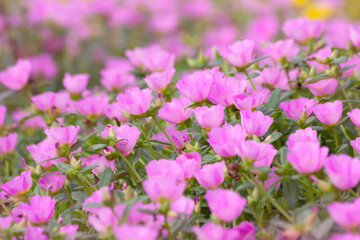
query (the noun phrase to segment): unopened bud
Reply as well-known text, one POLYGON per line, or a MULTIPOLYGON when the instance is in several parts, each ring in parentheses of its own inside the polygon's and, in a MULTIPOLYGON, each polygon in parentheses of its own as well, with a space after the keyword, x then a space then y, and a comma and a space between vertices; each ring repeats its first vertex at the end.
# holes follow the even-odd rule
POLYGON ((201 211, 201 201, 200 198, 198 202, 196 202, 194 209, 195 214, 199 215, 201 211))
POLYGON ((317 71, 316 70, 315 65, 313 65, 310 70, 309 73, 309 77, 313 77, 317 75, 317 71))
POLYGON ((133 189, 129 186, 127 186, 125 190, 123 190, 125 197, 125 201, 129 201, 134 198, 135 195, 133 189))

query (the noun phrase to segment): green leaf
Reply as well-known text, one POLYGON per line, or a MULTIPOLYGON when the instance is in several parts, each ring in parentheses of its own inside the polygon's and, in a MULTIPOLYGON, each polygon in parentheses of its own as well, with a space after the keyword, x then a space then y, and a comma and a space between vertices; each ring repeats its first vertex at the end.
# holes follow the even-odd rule
POLYGON ((84 200, 88 197, 90 196, 84 192, 78 191, 75 192, 72 192, 71 195, 71 197, 75 200, 80 203, 84 202, 84 200))
POLYGON ((281 165, 285 165, 287 161, 287 159, 286 155, 288 151, 288 148, 284 146, 280 148, 279 151, 280 155, 280 159, 281 165))
POLYGON ((341 69, 340 72, 342 73, 348 70, 357 64, 350 64, 352 65, 348 65, 341 69))
POLYGON ((337 64, 343 63, 348 61, 348 57, 346 56, 340 56, 340 57, 336 59, 333 61, 331 62, 337 64))
POLYGON ((105 148, 106 147, 108 146, 105 144, 95 144, 91 146, 91 150, 94 151, 105 148))
POLYGON ((41 164, 48 161, 55 160, 60 158, 62 157, 57 156, 55 157, 41 161, 39 164, 41 164))
POLYGON ((282 182, 283 191, 287 204, 290 209, 292 209, 296 207, 298 203, 299 195, 298 197, 299 192, 298 185, 296 181, 292 180, 286 182, 282 182))
POLYGON ((70 151, 72 152, 75 151, 81 147, 86 141, 80 140, 76 142, 70 147, 70 151))
POLYGON ((256 63, 257 62, 258 62, 264 59, 269 58, 269 56, 264 56, 266 57, 261 57, 256 59, 250 63, 249 64, 248 66, 250 66, 256 63))
POLYGON ((317 76, 312 78, 312 79, 308 80, 302 84, 305 85, 303 86, 310 84, 316 83, 322 80, 332 78, 326 74, 321 74, 317 76))
POLYGON ((138 149, 136 149, 134 153, 133 162, 134 163, 135 163, 139 160, 142 153, 142 149, 140 148, 138 149))
POLYGON ((317 120, 317 117, 316 116, 312 116, 308 118, 305 122, 306 125, 308 125, 312 123, 313 121, 317 120))
POLYGON ((254 72, 250 74, 251 79, 252 78, 255 78, 259 76, 261 74, 254 72))
POLYGON ((106 186, 110 184, 113 176, 113 172, 110 168, 106 167, 104 171, 101 174, 100 180, 99 182, 99 186, 100 188, 106 186))
POLYGON ((218 160, 214 155, 210 154, 205 154, 202 159, 202 164, 206 164, 214 162, 217 162, 218 160))
POLYGON ((269 139, 268 143, 271 143, 276 141, 282 137, 284 135, 280 132, 274 132, 271 136, 270 141, 269 139))
POLYGON ((61 171, 66 173, 67 172, 71 169, 71 165, 70 164, 62 163, 64 162, 60 162, 56 164, 57 168, 61 171))
POLYGON ((95 168, 99 166, 100 165, 94 164, 86 166, 83 168, 82 168, 80 172, 82 173, 86 173, 85 174, 88 172, 89 172, 95 168))
POLYGON ((264 174, 269 174, 271 171, 270 167, 266 166, 263 166, 261 167, 254 168, 250 171, 253 172, 260 172, 264 174))
POLYGON ((269 98, 267 103, 267 107, 275 108, 279 105, 279 101, 281 96, 281 88, 276 88, 271 94, 269 98))
POLYGON ((233 71, 229 71, 224 74, 228 75, 231 74, 235 74, 239 72, 236 70, 231 70, 233 71))
POLYGON ((128 202, 126 207, 123 213, 123 214, 121 222, 126 222, 129 215, 131 209, 136 202, 142 202, 149 198, 148 197, 143 195, 141 196, 139 196, 132 199, 128 202))

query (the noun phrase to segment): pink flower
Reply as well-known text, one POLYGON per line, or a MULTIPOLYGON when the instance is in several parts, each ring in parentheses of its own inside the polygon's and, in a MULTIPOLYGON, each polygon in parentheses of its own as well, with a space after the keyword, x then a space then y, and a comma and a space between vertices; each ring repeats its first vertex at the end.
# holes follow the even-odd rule
POLYGON ((77 101, 75 104, 76 107, 81 114, 90 117, 97 117, 102 116, 105 112, 105 110, 108 105, 109 99, 107 95, 103 93, 104 94, 98 95, 96 95, 88 96, 77 101))
POLYGON ((330 240, 360 240, 360 235, 358 234, 354 234, 349 232, 341 235, 338 234, 331 237, 330 240))
POLYGON ((224 76, 224 74, 220 72, 215 74, 215 77, 212 86, 211 86, 208 98, 211 103, 216 104, 220 104, 224 106, 230 106, 235 103, 234 102, 234 96, 238 95, 239 94, 243 94, 246 87, 246 81, 240 81, 237 79, 233 77, 228 77, 224 76))
POLYGON ((66 107, 70 102, 70 97, 68 93, 66 92, 60 92, 56 93, 52 92, 44 92, 44 93, 36 95, 30 98, 31 101, 35 104, 37 108, 45 112, 52 113, 52 111, 56 110, 60 112, 65 112, 63 111, 67 108, 66 107))
POLYGON ((207 222, 207 223, 202 226, 203 227, 195 226, 192 228, 196 235, 199 240, 239 240, 239 234, 237 230, 235 229, 228 229, 220 225, 218 225, 212 222, 207 222))
POLYGON ((356 127, 360 128, 360 109, 356 108, 354 109, 350 112, 347 113, 347 114, 350 118, 353 123, 356 127))
POLYGON ((272 60, 279 62, 284 58, 290 61, 292 61, 295 57, 299 51, 299 48, 297 44, 295 44, 293 39, 287 39, 285 40, 278 40, 277 42, 270 44, 262 49, 262 51, 265 56, 269 56, 272 60))
POLYGON ((359 159, 355 158, 351 158, 351 157, 345 154, 335 155, 334 154, 329 156, 326 160, 324 164, 327 174, 334 185, 339 189, 343 190, 347 190, 356 186, 360 180, 360 163, 359 159))
POLYGON ((288 84, 288 79, 284 70, 274 67, 270 67, 272 68, 264 68, 260 74, 259 78, 259 82, 264 85, 268 85, 271 88, 275 88, 279 87, 282 89, 287 90, 289 89, 288 84))
POLYGON ((266 96, 264 92, 262 91, 258 92, 254 92, 250 94, 241 94, 233 96, 235 107, 240 110, 246 110, 251 109, 249 110, 255 109, 261 105, 265 100, 266 96))
POLYGON ((225 165, 225 161, 221 161, 216 163, 203 165, 201 169, 196 171, 195 173, 195 177, 201 186, 209 188, 215 188, 222 184, 224 180, 225 176, 225 171, 224 169, 225 165))
POLYGON ((143 239, 152 240, 156 240, 158 236, 158 230, 149 226, 143 225, 135 225, 123 224, 113 229, 113 231, 116 238, 116 239, 121 240, 145 240, 143 239))
POLYGON ((319 120, 324 124, 330 126, 335 126, 339 121, 342 115, 343 103, 338 100, 333 101, 335 102, 327 102, 323 104, 317 104, 314 108, 314 113, 319 120))
POLYGON ((64 185, 66 177, 65 175, 61 175, 61 172, 52 172, 48 174, 47 174, 39 179, 38 181, 40 185, 41 188, 45 191, 49 191, 52 193, 57 193, 64 185))
POLYGON ((38 77, 35 75, 43 75, 46 81, 47 79, 55 77, 58 71, 58 68, 51 54, 47 53, 45 53, 38 55, 34 55, 28 58, 28 59, 31 65, 31 75, 35 76, 36 79, 38 77))
POLYGON ((340 66, 341 68, 345 68, 346 66, 353 65, 352 67, 351 67, 347 70, 343 72, 343 76, 348 77, 353 77, 354 75, 354 70, 360 71, 360 56, 358 55, 354 55, 354 56, 349 58, 347 62, 341 63, 340 66))
POLYGON ((163 202, 161 201, 167 200, 171 203, 175 201, 182 196, 187 184, 186 182, 178 183, 177 182, 175 178, 171 177, 158 176, 154 176, 149 178, 142 183, 143 187, 145 191, 152 201, 159 202, 163 202))
POLYGON ((330 78, 332 79, 325 79, 318 82, 306 85, 311 93, 315 96, 322 97, 328 96, 334 93, 336 90, 338 86, 338 81, 334 78, 330 78))
POLYGON ((349 229, 360 226, 360 198, 356 198, 354 202, 334 202, 328 205, 327 206, 328 211, 333 220, 339 225, 345 228, 349 229))
POLYGON ((38 195, 34 196, 29 199, 30 203, 23 203, 20 205, 27 219, 32 223, 39 224, 47 222, 53 215, 56 201, 49 196, 41 196, 38 195))
POLYGON ((0 230, 3 230, 11 226, 11 223, 14 221, 12 216, 9 216, 5 217, 0 217, 0 230))
POLYGON ((7 110, 6 106, 0 105, 0 128, 4 125, 6 116, 6 112, 7 110))
POLYGON ((104 130, 104 131, 99 134, 104 137, 109 137, 110 131, 111 128, 114 131, 115 135, 115 140, 125 139, 116 143, 116 147, 122 152, 126 155, 132 151, 141 133, 138 129, 137 127, 131 126, 127 124, 124 124, 119 127, 117 126, 107 125, 104 130))
POLYGON ((184 180, 184 174, 180 166, 176 161, 172 160, 161 159, 159 160, 153 160, 149 162, 145 168, 146 168, 146 172, 149 178, 151 178, 155 176, 159 176, 171 178, 175 178, 178 182, 184 180))
POLYGON ((238 125, 233 126, 229 124, 226 124, 221 127, 214 128, 209 132, 208 133, 209 138, 207 140, 215 152, 222 157, 232 157, 236 155, 235 148, 237 142, 245 140, 245 139, 247 135, 245 129, 238 125))
POLYGON ((135 88, 127 89, 124 94, 118 94, 116 98, 116 99, 123 109, 124 111, 129 113, 133 115, 140 115, 146 112, 150 107, 151 101, 153 97, 151 94, 151 90, 150 89, 146 89, 140 90, 139 88, 133 87, 135 88))
POLYGON ((327 20, 325 25, 324 40, 326 43, 326 45, 338 48, 346 49, 350 39, 350 33, 348 28, 349 24, 348 24, 347 20, 339 18, 335 19, 331 19, 327 20))
POLYGON ((201 169, 201 165, 202 157, 198 152, 193 151, 193 152, 186 153, 182 154, 176 158, 176 164, 177 162, 180 166, 182 170, 184 175, 184 179, 190 179, 195 176, 194 175, 196 171, 201 169))
POLYGON ((118 221, 112 210, 108 207, 103 207, 97 210, 100 210, 94 214, 93 214, 88 217, 88 222, 93 226, 96 231, 102 234, 104 234, 110 229, 114 228, 118 225, 118 221))
POLYGON ((327 147, 321 147, 319 142, 315 142, 317 143, 311 142, 298 142, 293 146, 289 148, 289 152, 287 154, 287 159, 295 169, 300 173, 313 173, 318 171, 322 168, 328 154, 329 150, 327 147))
MULTIPOLYGON (((271 170, 271 172, 267 174, 267 178, 264 182, 264 189, 267 190, 268 190, 274 185, 275 188, 278 188, 280 186, 280 182, 278 181, 280 177, 276 174, 274 170, 278 169, 276 168, 278 167, 272 167, 271 170)), ((261 181, 258 180, 258 182, 262 184, 261 181)))
POLYGON ((358 137, 354 140, 350 141, 350 145, 359 153, 360 153, 360 137, 358 137))
POLYGON ((100 173, 104 172, 105 166, 113 170, 113 171, 116 169, 115 164, 115 159, 113 160, 107 160, 106 157, 97 155, 98 154, 93 154, 86 158, 82 158, 80 159, 82 162, 82 167, 83 167, 91 165, 98 165, 97 167, 93 168, 92 173, 93 173, 97 176, 100 176, 100 173))
POLYGON ((356 48, 360 48, 360 26, 352 25, 353 26, 349 26, 350 35, 350 39, 352 43, 356 48))
POLYGON ((128 72, 124 72, 124 70, 116 68, 107 68, 102 70, 101 69, 100 75, 101 73, 101 81, 100 79, 101 85, 102 85, 109 91, 118 91, 124 89, 125 89, 129 86, 130 86, 134 85, 136 81, 136 77, 128 72))
POLYGON ((160 72, 155 72, 145 77, 144 80, 150 89, 156 92, 161 92, 165 90, 170 83, 172 78, 175 73, 176 70, 173 68, 160 72))
MULTIPOLYGON (((187 130, 184 130, 178 131, 176 126, 174 124, 170 124, 172 125, 167 126, 165 130, 166 132, 174 143, 177 149, 182 149, 185 147, 185 143, 188 142, 190 142, 190 138, 187 130)), ((152 139, 167 143, 169 144, 169 142, 167 138, 163 132, 159 132, 155 134, 154 134, 151 139, 152 139)), ((170 145, 163 145, 165 144, 161 145, 164 147, 168 147, 170 145)))
POLYGON ((19 109, 12 111, 11 114, 12 119, 17 123, 19 123, 22 119, 26 117, 30 117, 22 123, 21 126, 23 128, 42 129, 47 128, 47 126, 44 120, 40 115, 32 117, 29 116, 31 116, 31 112, 21 109, 19 109))
POLYGON ((186 214, 186 215, 189 219, 195 207, 195 203, 194 200, 183 196, 181 196, 181 197, 171 204, 170 207, 173 210, 181 214, 186 214))
POLYGON ((210 107, 210 108, 206 106, 200 107, 195 108, 194 113, 196 119, 202 128, 209 129, 210 129, 221 126, 224 120, 225 114, 224 109, 225 111, 225 107, 221 105, 217 105, 210 107))
POLYGON ((73 94, 80 94, 86 89, 89 79, 90 75, 88 74, 77 74, 72 76, 71 74, 67 73, 65 73, 65 75, 63 79, 63 84, 67 91, 68 91, 73 94))
POLYGON ((295 131, 295 133, 290 134, 286 143, 286 144, 290 149, 298 143, 304 142, 313 143, 318 143, 317 133, 315 129, 314 131, 313 129, 309 127, 305 129, 299 129, 295 131))
POLYGON ((0 82, 8 88, 12 90, 19 90, 23 88, 27 83, 29 79, 31 72, 31 65, 29 61, 25 60, 19 59, 15 65, 9 67, 1 72, 0 73, 0 82))
POLYGON ((191 104, 191 102, 187 99, 183 97, 179 100, 178 98, 173 98, 171 102, 168 102, 164 103, 164 107, 158 110, 158 117, 159 117, 170 123, 174 123, 177 124, 182 122, 186 120, 191 116, 193 112, 193 108, 185 108, 191 104))
POLYGON ((177 82, 176 87, 180 92, 182 96, 186 97, 188 99, 193 102, 199 102, 207 98, 208 97, 213 80, 213 73, 209 70, 200 70, 194 72, 190 75, 185 75, 182 79, 177 82))
POLYGON ((259 167, 266 166, 270 167, 275 156, 277 152, 277 151, 273 146, 272 144, 257 142, 253 140, 249 140, 245 141, 241 141, 237 143, 236 151, 239 156, 243 159, 247 161, 253 162, 253 166, 256 168, 259 167))
POLYGON ((293 99, 289 101, 284 101, 280 103, 280 107, 285 113, 288 118, 290 118, 294 119, 298 121, 302 115, 303 111, 304 113, 305 111, 308 118, 311 114, 316 103, 314 99, 310 99, 302 97, 301 97, 297 99, 293 99))
POLYGON ((65 234, 66 234, 65 240, 75 240, 75 235, 77 231, 79 226, 75 224, 73 224, 71 225, 61 226, 59 232, 65 234))
POLYGON ((246 204, 246 198, 241 197, 239 193, 226 189, 212 189, 207 190, 204 196, 212 213, 216 215, 219 219, 225 222, 231 222, 238 218, 242 212, 246 204))
POLYGON ((18 176, 17 176, 11 180, 1 185, 0 184, 0 189, 6 193, 7 194, 13 196, 17 196, 22 195, 29 191, 32 186, 32 182, 31 171, 24 171, 18 176))
POLYGON ((121 106, 116 102, 114 102, 105 107, 105 115, 111 120, 116 118, 119 122, 123 122, 127 121, 127 120, 123 114, 121 106))
POLYGON ((249 40, 245 40, 243 41, 237 41, 230 45, 226 47, 222 48, 219 49, 219 54, 228 61, 228 62, 236 67, 244 67, 248 65, 253 59, 253 53, 255 45, 254 41, 249 40))
POLYGON ((256 111, 252 112, 251 110, 246 110, 244 111, 240 111, 241 119, 241 124, 242 126, 246 131, 249 135, 255 135, 259 137, 263 136, 268 130, 270 126, 273 122, 273 118, 263 114, 261 111, 256 111))
POLYGON ((50 240, 44 232, 44 229, 41 227, 31 226, 27 227, 27 232, 25 234, 25 239, 28 240, 50 240))
POLYGON ((46 139, 38 143, 26 146, 27 150, 29 151, 31 156, 38 165, 39 163, 42 167, 47 168, 51 167, 54 164, 58 162, 65 162, 67 158, 61 158, 48 161, 44 162, 42 161, 56 157, 57 155, 56 147, 47 139, 46 139))
POLYGON ((86 198, 82 205, 83 210, 96 214, 96 213, 101 212, 101 210, 104 208, 99 208, 87 207, 88 204, 95 203, 102 203, 105 197, 103 196, 106 195, 108 196, 110 194, 110 190, 108 186, 104 186, 106 187, 103 187, 98 190, 94 191, 90 197, 86 198))
POLYGON ((315 69, 319 72, 323 72, 328 69, 329 69, 329 66, 327 64, 319 63, 317 60, 319 60, 325 61, 326 58, 331 56, 332 52, 331 48, 330 47, 326 47, 322 49, 321 49, 317 52, 316 53, 309 56, 315 58, 316 60, 315 60, 309 61, 308 62, 310 66, 310 67, 315 66, 315 69))
POLYGON ((292 38, 301 43, 305 43, 307 40, 319 38, 323 30, 324 26, 324 22, 319 21, 315 20, 311 20, 306 18, 297 18, 295 19, 290 19, 286 20, 282 27, 282 31, 284 32, 287 37, 292 38))
POLYGON ((58 128, 50 127, 49 129, 45 129, 45 133, 48 137, 51 143, 55 146, 58 144, 62 147, 71 147, 76 141, 80 127, 79 125, 75 126, 71 125, 67 127, 56 127, 58 128))
POLYGON ((244 240, 252 240, 256 238, 256 229, 254 228, 254 224, 251 222, 246 221, 242 221, 239 225, 234 227, 233 229, 237 230, 239 233, 240 234, 239 239, 244 240))
POLYGON ((0 153, 3 154, 7 154, 11 153, 15 150, 17 141, 17 133, 13 132, 15 133, 11 133, 6 136, 1 136, 0 139, 0 153))

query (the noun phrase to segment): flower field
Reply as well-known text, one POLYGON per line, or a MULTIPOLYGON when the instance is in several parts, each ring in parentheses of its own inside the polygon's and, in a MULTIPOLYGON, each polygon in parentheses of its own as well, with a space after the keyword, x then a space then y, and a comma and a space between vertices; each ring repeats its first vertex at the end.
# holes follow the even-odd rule
POLYGON ((358 1, 321 0, 13 0, 0 0, 0 239, 47 240, 95 239, 144 240, 297 240, 360 240, 360 38, 359 5, 358 1))

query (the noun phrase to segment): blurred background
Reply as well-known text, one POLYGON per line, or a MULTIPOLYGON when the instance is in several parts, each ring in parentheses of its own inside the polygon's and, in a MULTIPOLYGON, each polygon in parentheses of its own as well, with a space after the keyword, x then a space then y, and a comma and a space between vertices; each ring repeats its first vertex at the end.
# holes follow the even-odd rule
MULTIPOLYGON (((306 17, 327 21, 323 39, 334 46, 346 48, 347 42, 337 40, 337 36, 348 34, 346 24, 355 24, 359 22, 360 12, 360 0, 354 0, 0 0, 0 71, 11 65, 19 58, 29 59, 32 65, 32 74, 31 83, 48 90, 58 90, 61 86, 61 80, 65 72, 76 73, 86 72, 91 74, 91 86, 99 83, 101 69, 111 66, 121 66, 124 62, 124 50, 140 46, 141 47, 156 43, 177 56, 178 64, 184 62, 183 56, 196 56, 200 50, 211 57, 214 49, 231 43, 236 40, 245 38, 254 40, 259 46, 274 41, 282 36, 281 27, 285 19, 297 17, 306 17)), ((0 100, 10 94, 1 88, 0 100)), ((33 94, 37 94, 35 86, 33 94)))

